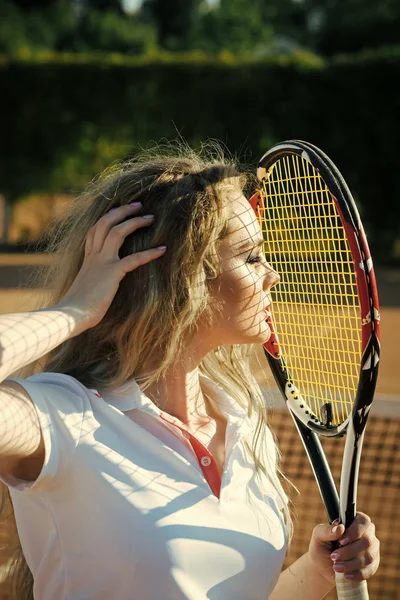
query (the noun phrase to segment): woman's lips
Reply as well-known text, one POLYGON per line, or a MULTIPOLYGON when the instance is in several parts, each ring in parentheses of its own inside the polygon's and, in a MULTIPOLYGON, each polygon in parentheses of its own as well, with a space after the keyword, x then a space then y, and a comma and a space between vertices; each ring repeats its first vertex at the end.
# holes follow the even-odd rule
POLYGON ((270 317, 272 316, 271 313, 271 305, 269 305, 263 308, 263 312, 265 313, 266 317, 270 317))

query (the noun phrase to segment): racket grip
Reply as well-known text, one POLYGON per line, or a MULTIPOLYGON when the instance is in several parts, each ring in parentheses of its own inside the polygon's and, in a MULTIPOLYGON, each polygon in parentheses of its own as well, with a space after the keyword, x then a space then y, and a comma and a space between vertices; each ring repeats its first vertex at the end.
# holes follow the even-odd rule
POLYGON ((336 585, 337 594, 338 600, 368 600, 369 598, 367 583, 364 579, 362 582, 353 582, 345 579, 344 574, 340 573, 335 573, 336 585))

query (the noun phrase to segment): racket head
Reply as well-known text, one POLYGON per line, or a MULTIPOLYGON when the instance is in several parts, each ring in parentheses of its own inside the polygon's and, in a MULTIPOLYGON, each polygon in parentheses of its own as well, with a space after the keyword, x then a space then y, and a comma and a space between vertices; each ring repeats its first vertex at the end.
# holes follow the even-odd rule
POLYGON ((264 235, 264 252, 267 260, 281 276, 281 283, 271 291, 272 305, 267 320, 271 329, 271 336, 264 348, 273 373, 291 411, 308 427, 319 434, 333 437, 344 434, 352 417, 356 433, 363 432, 374 393, 380 357, 380 322, 378 297, 372 261, 365 234, 356 205, 342 175, 332 161, 317 147, 299 140, 291 140, 275 144, 260 160, 257 171, 260 187, 250 200, 264 235))

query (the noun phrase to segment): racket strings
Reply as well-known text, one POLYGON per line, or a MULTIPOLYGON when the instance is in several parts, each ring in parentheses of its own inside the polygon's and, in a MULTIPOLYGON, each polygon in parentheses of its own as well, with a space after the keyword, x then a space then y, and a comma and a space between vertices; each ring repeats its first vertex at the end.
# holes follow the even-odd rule
POLYGON ((263 179, 264 209, 259 217, 264 239, 264 252, 268 261, 281 276, 281 283, 271 291, 273 318, 287 368, 295 385, 308 405, 319 418, 323 420, 322 407, 327 403, 331 404, 333 416, 332 424, 341 424, 351 411, 358 383, 361 352, 359 302, 353 263, 345 232, 334 202, 324 181, 317 170, 307 161, 297 155, 290 155, 278 160, 270 171, 268 179, 263 179))

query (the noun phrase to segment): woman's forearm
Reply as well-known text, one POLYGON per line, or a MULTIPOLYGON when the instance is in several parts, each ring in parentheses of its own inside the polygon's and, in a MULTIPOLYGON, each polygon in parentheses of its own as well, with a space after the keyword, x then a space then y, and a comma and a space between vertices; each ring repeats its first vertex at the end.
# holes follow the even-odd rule
POLYGON ((282 572, 272 593, 269 597, 269 600, 286 600, 293 597, 297 600, 320 600, 325 597, 334 586, 334 584, 330 582, 316 571, 309 558, 308 553, 306 553, 293 563, 292 565, 282 572))
POLYGON ((68 339, 77 335, 85 329, 84 323, 85 319, 84 313, 79 309, 67 306, 56 305, 50 308, 30 312, 0 315, 0 383, 17 370, 40 358, 68 339))

